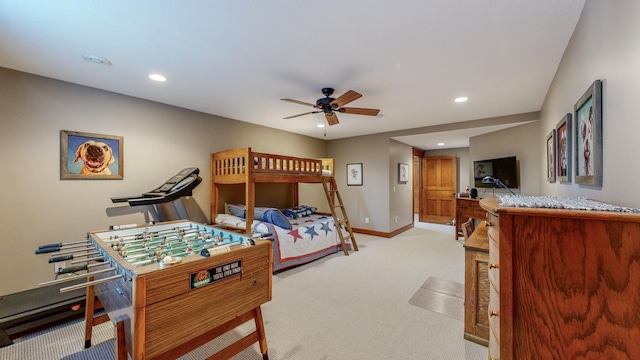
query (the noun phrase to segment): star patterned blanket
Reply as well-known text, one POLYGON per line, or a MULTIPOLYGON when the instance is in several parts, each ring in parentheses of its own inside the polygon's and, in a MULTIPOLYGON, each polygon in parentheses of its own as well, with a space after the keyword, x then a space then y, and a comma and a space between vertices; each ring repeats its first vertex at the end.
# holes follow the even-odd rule
MULTIPOLYGON (((317 259, 342 250, 342 248, 333 217, 319 214, 313 214, 295 219, 289 219, 293 229, 287 230, 266 222, 254 221, 252 231, 256 234, 272 233, 274 240, 274 272, 313 261, 317 259)), ((241 227, 245 226, 244 219, 226 214, 219 214, 216 218, 216 223, 241 227)), ((350 251, 351 244, 345 240, 350 251)), ((341 228, 345 237, 348 233, 341 228)))

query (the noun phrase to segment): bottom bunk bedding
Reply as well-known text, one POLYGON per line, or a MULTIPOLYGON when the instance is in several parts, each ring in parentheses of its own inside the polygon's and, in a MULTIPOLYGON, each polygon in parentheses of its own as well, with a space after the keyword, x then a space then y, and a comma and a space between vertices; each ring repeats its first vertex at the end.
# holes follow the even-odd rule
MULTIPOLYGON (((334 218, 326 215, 314 214, 308 216, 300 217, 296 219, 289 219, 292 229, 285 229, 271 223, 255 220, 251 227, 254 235, 272 234, 274 241, 274 272, 310 262, 325 256, 342 250, 342 246, 338 235, 334 218)), ((218 214, 215 220, 216 224, 245 228, 245 219, 233 215, 223 214, 218 214)), ((345 239, 349 252, 351 249, 351 243, 345 239)), ((343 232, 343 236, 347 237, 347 233, 343 228, 339 229, 343 232)))

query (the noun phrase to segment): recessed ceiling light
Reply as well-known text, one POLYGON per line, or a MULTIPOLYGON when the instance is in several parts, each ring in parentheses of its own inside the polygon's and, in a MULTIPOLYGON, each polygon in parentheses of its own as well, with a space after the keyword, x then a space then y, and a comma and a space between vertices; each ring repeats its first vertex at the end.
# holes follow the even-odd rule
POLYGON ((441 142, 436 144, 439 146, 443 146, 446 144, 442 142, 441 142))
POLYGON ((326 126, 323 124, 318 124, 317 127, 319 128, 323 128, 326 126))
POLYGON ((107 66, 111 66, 113 64, 109 60, 103 57, 91 54, 82 54, 82 58, 86 61, 94 64, 107 66))
POLYGON ((469 99, 466 97, 459 97, 454 100, 454 101, 458 103, 465 102, 469 99))
POLYGON ((166 77, 163 76, 158 74, 151 74, 150 73, 149 78, 155 81, 162 82, 166 81, 166 77))

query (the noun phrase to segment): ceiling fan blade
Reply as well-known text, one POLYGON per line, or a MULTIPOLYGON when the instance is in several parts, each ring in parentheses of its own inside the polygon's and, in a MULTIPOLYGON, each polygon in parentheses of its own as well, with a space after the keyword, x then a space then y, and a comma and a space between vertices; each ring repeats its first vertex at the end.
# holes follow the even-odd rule
POLYGON ((347 107, 346 107, 336 110, 342 113, 354 114, 363 115, 373 116, 377 116, 380 110, 378 109, 359 108, 347 107))
POLYGON ((338 119, 334 111, 329 113, 325 113, 325 116, 329 125, 334 125, 339 123, 338 119))
POLYGON ((317 105, 309 103, 296 100, 287 98, 284 99, 280 99, 283 101, 285 101, 295 103, 302 105, 314 107, 317 105))
POLYGON ((330 104, 333 106, 341 107, 361 97, 362 97, 362 95, 352 90, 350 90, 345 93, 331 102, 330 104))
POLYGON ((289 119, 297 117, 306 115, 311 114, 322 112, 323 111, 317 110, 319 111, 314 111, 300 114, 287 117, 282 118, 284 119, 289 119))

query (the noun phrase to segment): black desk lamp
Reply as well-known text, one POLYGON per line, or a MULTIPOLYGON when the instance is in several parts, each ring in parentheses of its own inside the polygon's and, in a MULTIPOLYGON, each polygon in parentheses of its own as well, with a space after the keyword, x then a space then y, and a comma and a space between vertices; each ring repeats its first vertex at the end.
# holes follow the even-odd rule
POLYGON ((498 179, 490 176, 487 176, 482 179, 482 183, 484 184, 488 184, 492 183, 497 185, 508 191, 510 195, 512 195, 516 196, 516 194, 498 179))

